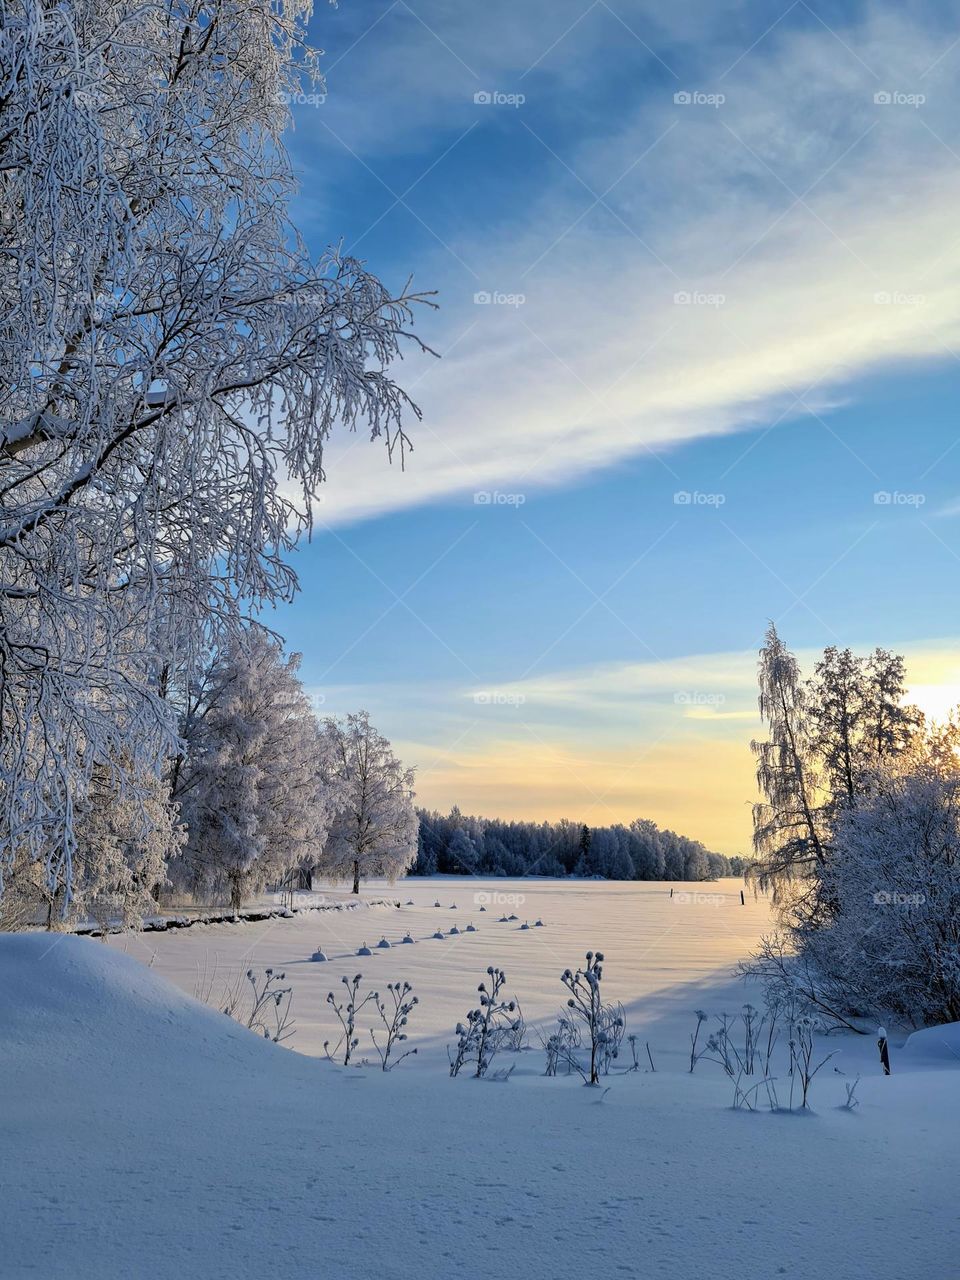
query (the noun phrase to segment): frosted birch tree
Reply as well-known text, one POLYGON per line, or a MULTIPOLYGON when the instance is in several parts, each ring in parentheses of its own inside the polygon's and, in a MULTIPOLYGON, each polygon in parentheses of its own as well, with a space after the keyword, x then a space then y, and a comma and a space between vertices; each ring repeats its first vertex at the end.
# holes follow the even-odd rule
POLYGON ((816 922, 828 918, 838 908, 825 889, 825 871, 832 856, 835 830, 845 814, 859 804, 878 768, 909 753, 922 738, 923 716, 905 701, 905 673, 903 659, 878 648, 867 659, 828 646, 809 681, 802 680, 798 662, 771 625, 759 661, 760 713, 768 728, 768 740, 751 743, 757 759, 757 780, 763 799, 754 806, 754 846, 757 856, 754 872, 762 884, 772 886, 776 900, 800 919, 816 922))
POLYGON ((297 586, 285 554, 311 520, 311 502, 323 476, 323 446, 333 427, 361 428, 403 457, 405 412, 417 412, 388 372, 412 323, 413 294, 392 292, 336 247, 313 261, 287 219, 293 178, 281 139, 290 99, 316 71, 316 56, 303 42, 310 0, 170 0, 144 5, 92 0, 55 5, 9 0, 0 22, 0 588, 0 880, 15 858, 41 862, 50 883, 69 882, 76 845, 75 813, 104 762, 131 755, 134 773, 156 769, 176 744, 175 716, 160 687, 172 669, 190 670, 204 646, 223 643, 249 609, 290 596, 297 586))
POLYGON ((246 897, 269 883, 284 883, 300 865, 317 860, 336 793, 323 776, 323 754, 329 749, 297 675, 299 654, 284 658, 280 646, 258 627, 231 645, 208 679, 208 698, 187 732, 188 757, 179 773, 177 795, 188 830, 188 845, 171 871, 175 881, 200 896, 226 896, 237 911, 246 897))
POLYGON ((369 876, 385 876, 392 880, 412 866, 417 854, 418 821, 414 807, 414 771, 405 769, 393 753, 389 742, 373 728, 366 711, 339 720, 328 718, 322 726, 327 747, 324 756, 325 777, 338 796, 320 868, 334 877, 352 879, 352 893, 359 893, 360 879, 369 876))
POLYGON ((754 846, 757 853, 760 883, 780 893, 785 885, 810 879, 826 861, 826 836, 824 827, 823 802, 805 686, 801 680, 799 665, 771 623, 759 655, 759 711, 768 728, 768 740, 750 743, 757 758, 757 780, 763 799, 754 805, 754 846))

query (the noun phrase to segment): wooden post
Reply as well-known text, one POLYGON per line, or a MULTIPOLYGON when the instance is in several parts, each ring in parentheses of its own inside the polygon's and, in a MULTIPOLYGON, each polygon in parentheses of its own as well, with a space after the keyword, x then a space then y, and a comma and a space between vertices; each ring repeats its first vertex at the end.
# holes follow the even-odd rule
POLYGON ((879 1027, 877 1032, 878 1038, 878 1047, 884 1075, 890 1076, 891 1071, 888 1047, 887 1034, 885 1028, 879 1027))
POLYGON ((740 892, 741 905, 745 905, 745 897, 744 892, 742 889, 740 892))

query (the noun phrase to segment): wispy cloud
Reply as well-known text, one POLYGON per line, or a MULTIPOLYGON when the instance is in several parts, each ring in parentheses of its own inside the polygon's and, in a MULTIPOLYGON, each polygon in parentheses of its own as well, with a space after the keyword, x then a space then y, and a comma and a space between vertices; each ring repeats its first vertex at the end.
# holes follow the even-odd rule
MULTIPOLYGON (((697 438, 800 419, 823 431, 817 418, 873 370, 899 361, 960 358, 960 242, 954 214, 960 198, 956 79, 945 35, 920 31, 892 11, 875 9, 865 21, 831 30, 811 19, 799 31, 780 26, 724 75, 724 56, 680 81, 682 92, 724 95, 721 105, 674 102, 675 83, 666 73, 623 118, 616 114, 573 137, 534 109, 483 117, 466 146, 476 146, 480 130, 511 130, 545 180, 538 192, 451 220, 427 203, 411 206, 435 237, 417 276, 442 290, 443 311, 427 330, 445 359, 408 364, 405 378, 425 413, 406 472, 379 466, 359 441, 333 442, 323 516, 331 524, 433 500, 529 492, 640 453, 684 484, 681 445, 697 438)), ((444 95, 433 81, 424 95, 424 129, 444 95)), ((575 77, 580 55, 563 51, 565 73, 575 77)), ((448 57, 428 40, 420 59, 448 57)))

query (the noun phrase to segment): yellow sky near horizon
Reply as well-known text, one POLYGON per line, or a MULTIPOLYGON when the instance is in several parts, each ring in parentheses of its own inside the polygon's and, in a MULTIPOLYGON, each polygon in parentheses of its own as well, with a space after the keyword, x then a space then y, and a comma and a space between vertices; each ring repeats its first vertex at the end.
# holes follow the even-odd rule
MULTIPOLYGON (((763 734, 756 706, 756 653, 697 655, 661 663, 622 664, 538 677, 490 691, 459 691, 460 717, 447 721, 448 741, 415 739, 394 743, 402 758, 417 765, 417 798, 423 807, 447 810, 455 804, 465 813, 536 821, 568 818, 597 826, 647 817, 728 855, 751 852, 751 804, 758 798, 750 739, 763 734)), ((907 657, 909 698, 931 719, 943 720, 960 702, 960 643, 940 640, 897 647, 907 657)), ((803 673, 811 673, 817 654, 797 652, 803 673)))

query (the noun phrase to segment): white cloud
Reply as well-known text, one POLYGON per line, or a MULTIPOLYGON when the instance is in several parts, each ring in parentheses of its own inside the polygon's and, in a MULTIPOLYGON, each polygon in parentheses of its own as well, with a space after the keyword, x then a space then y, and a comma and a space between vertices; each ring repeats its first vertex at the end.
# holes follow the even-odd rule
MULTIPOLYGON (((897 361, 948 357, 960 347, 960 246, 954 214, 960 200, 960 157, 952 152, 958 98, 949 57, 923 75, 949 43, 882 12, 839 40, 824 28, 771 36, 722 82, 727 101, 716 110, 645 98, 631 118, 570 148, 556 142, 555 180, 531 206, 477 211, 448 244, 472 275, 441 249, 433 261, 418 264, 418 279, 440 287, 444 309, 425 331, 446 356, 440 363, 412 361, 399 371, 424 410, 424 423, 410 426, 417 446, 405 473, 372 457, 365 441, 332 442, 322 519, 335 523, 442 498, 470 502, 477 493, 525 494, 646 451, 657 453, 677 489, 684 488, 680 444, 823 411, 857 379, 897 361), (876 91, 926 94, 922 107, 874 103, 876 91), (479 290, 526 295, 523 305, 473 303, 479 290), (598 195, 620 179, 598 207, 567 165, 598 195), (677 304, 678 292, 696 300, 677 304)), ((541 160, 540 141, 524 133, 532 155, 541 160)))

